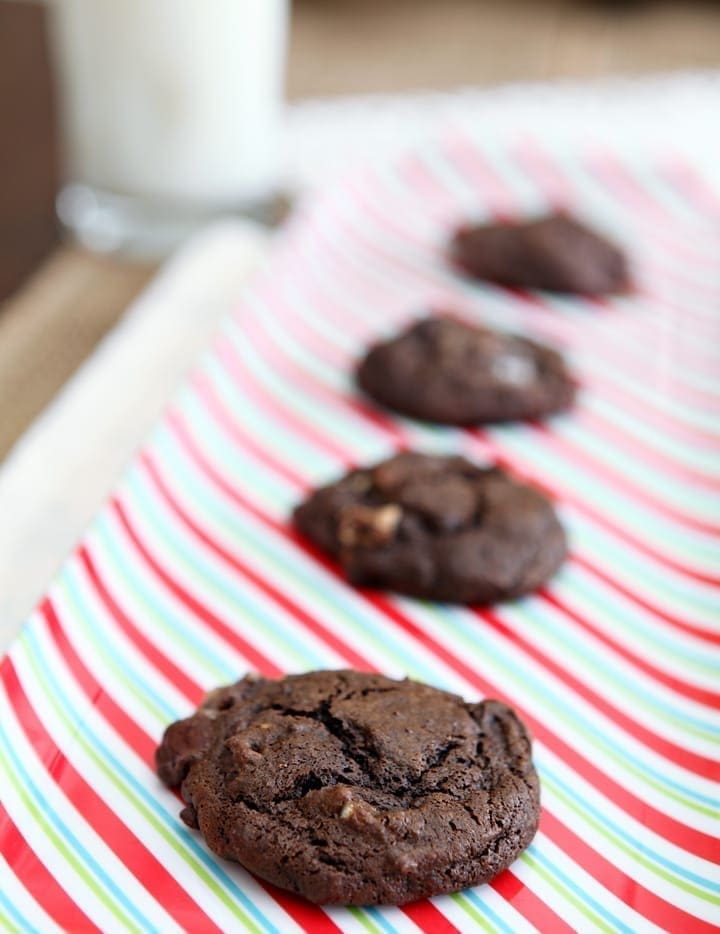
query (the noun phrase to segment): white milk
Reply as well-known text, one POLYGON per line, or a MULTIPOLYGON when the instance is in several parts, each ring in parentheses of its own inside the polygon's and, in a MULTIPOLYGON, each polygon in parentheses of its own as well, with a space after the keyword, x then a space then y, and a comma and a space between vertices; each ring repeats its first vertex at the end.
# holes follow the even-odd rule
POLYGON ((109 192, 189 204, 223 207, 260 199, 277 187, 280 123, 288 10, 288 0, 55 0, 53 6, 53 33, 58 64, 67 180, 109 192))

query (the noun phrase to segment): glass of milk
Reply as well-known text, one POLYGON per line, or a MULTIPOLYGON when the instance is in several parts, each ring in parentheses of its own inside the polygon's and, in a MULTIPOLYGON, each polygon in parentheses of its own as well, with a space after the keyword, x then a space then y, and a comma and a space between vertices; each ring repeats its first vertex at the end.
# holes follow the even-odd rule
POLYGON ((124 249, 145 254, 165 252, 196 227, 221 213, 263 214, 279 193, 280 137, 289 0, 55 0, 51 5, 51 33, 57 68, 66 185, 58 197, 58 214, 81 242, 98 250, 124 249))

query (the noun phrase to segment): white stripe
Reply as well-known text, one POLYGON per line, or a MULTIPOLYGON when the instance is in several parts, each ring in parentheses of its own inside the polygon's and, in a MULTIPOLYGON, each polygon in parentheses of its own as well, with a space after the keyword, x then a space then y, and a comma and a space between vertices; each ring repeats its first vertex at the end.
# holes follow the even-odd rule
MULTIPOLYGON (((59 748, 63 748, 92 787, 181 884, 192 889, 191 896, 197 899, 207 913, 224 929, 237 929, 238 920, 197 874, 167 842, 136 806, 129 805, 128 800, 82 750, 77 738, 56 718, 49 704, 43 712, 44 721, 59 748)), ((175 795, 163 787, 154 773, 86 698, 67 668, 44 629, 39 629, 38 636, 44 657, 57 683, 57 693, 67 700, 68 707, 82 713, 82 719, 90 734, 89 741, 99 757, 104 758, 99 748, 98 737, 102 737, 112 753, 155 803, 170 818, 169 825, 175 828, 176 843, 197 863, 198 859, 184 838, 193 837, 207 851, 199 836, 185 829, 179 818, 180 805, 175 795)), ((268 917, 275 915, 280 931, 297 928, 274 900, 270 899, 250 876, 232 863, 220 862, 221 867, 268 917)), ((234 892, 215 876, 217 884, 235 899, 234 892)), ((137 800, 137 793, 130 788, 130 800, 137 800)), ((118 780, 129 788, 122 776, 118 775, 118 780)), ((144 801, 144 806, 152 810, 151 803, 144 801)))
MULTIPOLYGON (((32 924, 32 931, 47 934, 62 934, 63 929, 58 926, 18 879, 1 853, 0 854, 0 876, 3 880, 3 894, 23 918, 32 924)), ((14 930, 22 931, 9 916, 5 916, 9 925, 14 930)))
MULTIPOLYGON (((621 810, 597 789, 580 778, 559 758, 543 746, 538 762, 542 761, 573 790, 573 798, 590 802, 610 821, 622 827, 630 838, 630 845, 643 845, 649 853, 648 859, 652 862, 653 855, 659 854, 712 883, 720 883, 720 870, 717 865, 692 854, 656 834, 621 810)), ((717 906, 697 897, 645 867, 640 861, 605 836, 598 833, 582 815, 582 808, 575 809, 567 806, 559 795, 555 794, 548 782, 543 787, 543 800, 554 815, 586 841, 593 840, 593 848, 614 865, 660 897, 685 910, 706 918, 710 912, 717 912, 717 906)))
POLYGON ((91 672, 103 686, 115 683, 114 699, 137 720, 144 720, 151 734, 164 725, 167 714, 160 704, 165 703, 171 712, 183 711, 187 702, 183 694, 163 675, 154 668, 116 625, 94 591, 88 587, 77 559, 73 557, 66 565, 63 575, 55 584, 51 593, 54 606, 68 638, 91 672), (149 699, 147 705, 142 703, 127 687, 123 674, 130 680, 151 686, 160 703, 149 699), (71 593, 71 587, 78 593, 77 601, 71 593))
MULTIPOLYGON (((145 490, 159 516, 162 527, 176 542, 185 544, 187 550, 197 561, 195 570, 169 549, 154 533, 156 527, 132 500, 125 500, 134 525, 149 549, 162 563, 168 574, 183 584, 203 606, 208 607, 227 623, 231 629, 246 638, 251 634, 250 643, 284 670, 291 670, 303 664, 306 655, 312 654, 317 657, 318 667, 340 667, 342 659, 310 632, 303 635, 302 657, 293 646, 289 635, 297 624, 293 616, 253 583, 232 568, 186 528, 158 495, 144 482, 145 490), (202 567, 208 568, 212 574, 220 579, 230 591, 234 590, 256 606, 247 610, 212 586, 198 571, 202 567), (260 623, 260 613, 273 628, 272 639, 264 624, 260 623)), ((243 563, 247 564, 245 555, 240 553, 243 563)), ((195 625, 203 625, 201 621, 196 620, 195 625)))
MULTIPOLYGON (((80 838, 91 859, 107 873, 147 920, 157 919, 163 930, 180 931, 179 927, 158 902, 151 897, 64 794, 50 776, 20 727, 3 687, 0 691, 0 711, 4 732, 34 779, 40 798, 35 804, 42 810, 54 812, 80 838)), ((39 830, 33 818, 26 817, 25 809, 7 779, 2 785, 8 800, 6 806, 14 821, 38 856, 75 901, 82 905, 86 912, 90 909, 94 921, 106 929, 117 929, 118 921, 104 906, 79 875, 75 875, 61 856, 53 858, 48 837, 39 830), (65 871, 61 874, 59 870, 61 865, 65 871)), ((41 686, 35 687, 32 674, 28 672, 22 644, 16 643, 12 655, 18 674, 28 696, 44 691, 41 686)), ((138 928, 142 926, 117 899, 112 893, 107 892, 109 900, 118 905, 121 915, 129 919, 131 925, 138 928)), ((98 877, 95 865, 84 862, 82 856, 76 854, 90 876, 94 876, 99 887, 105 889, 105 883, 98 877)), ((55 828, 56 835, 63 837, 62 831, 55 828)), ((73 844, 65 840, 71 850, 73 844)))

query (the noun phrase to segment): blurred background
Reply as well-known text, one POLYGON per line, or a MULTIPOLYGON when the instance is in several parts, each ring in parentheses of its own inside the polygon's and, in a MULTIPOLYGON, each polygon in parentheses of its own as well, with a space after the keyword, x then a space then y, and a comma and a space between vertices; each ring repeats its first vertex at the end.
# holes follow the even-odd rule
MULTIPOLYGON (((292 5, 283 88, 289 105, 307 98, 436 90, 563 78, 590 78, 720 66, 720 3, 704 0, 462 0, 297 0, 292 5)), ((157 268, 156 259, 129 260, 111 251, 99 252, 74 245, 61 235, 54 205, 62 182, 59 70, 48 41, 48 6, 25 0, 0 0, 0 405, 0 461, 24 429, 116 321, 157 268)), ((266 217, 276 219, 287 206, 284 199, 274 200, 266 217)), ((214 1, 201 5, 208 16, 214 1)), ((73 46, 70 67, 77 65, 73 46)))

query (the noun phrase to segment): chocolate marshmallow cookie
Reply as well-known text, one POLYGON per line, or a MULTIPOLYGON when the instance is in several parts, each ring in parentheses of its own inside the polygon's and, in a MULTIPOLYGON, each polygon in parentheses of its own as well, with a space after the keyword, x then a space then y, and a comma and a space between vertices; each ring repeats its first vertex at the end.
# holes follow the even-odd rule
POLYGON ((457 890, 490 880, 509 865, 534 838, 539 816, 539 782, 531 760, 531 743, 524 725, 509 707, 492 699, 472 704, 455 695, 412 681, 350 671, 324 671, 286 677, 276 681, 250 677, 211 693, 193 716, 169 726, 156 755, 159 776, 170 787, 179 787, 187 805, 181 815, 189 826, 199 828, 210 848, 221 857, 235 860, 260 877, 318 903, 357 904, 398 904, 457 890))
POLYGON ((518 419, 538 418, 567 408, 574 398, 575 384, 561 355, 553 349, 522 337, 463 323, 450 317, 432 316, 414 324, 394 338, 371 347, 357 369, 357 382, 366 393, 382 405, 415 418, 449 424, 468 425, 518 419))
POLYGON ((353 471, 337 482, 317 490, 293 512, 295 524, 302 533, 337 559, 354 585, 383 588, 418 597, 454 603, 486 604, 528 593, 543 584, 558 568, 566 555, 566 536, 548 499, 537 490, 517 482, 498 468, 483 469, 462 458, 403 453, 375 466, 353 471))
POLYGON ((511 286, 580 294, 599 295, 624 291, 628 286, 629 277, 626 259, 622 251, 601 236, 570 217, 562 215, 554 215, 527 222, 503 223, 463 227, 458 230, 450 245, 451 259, 473 277, 511 286))

